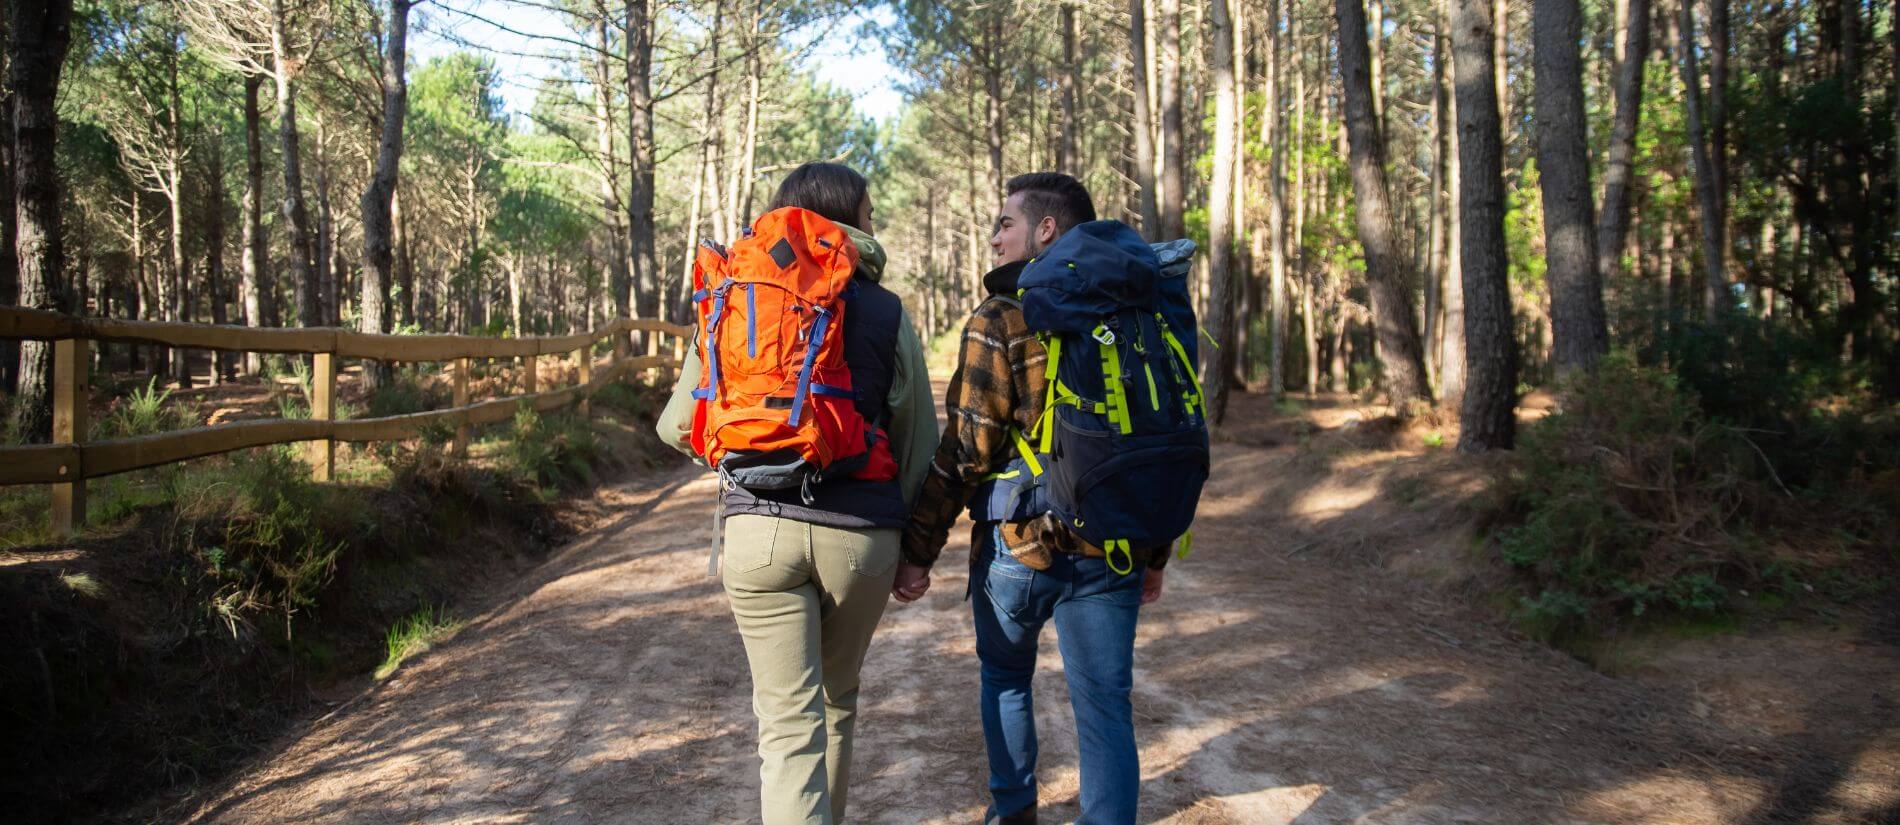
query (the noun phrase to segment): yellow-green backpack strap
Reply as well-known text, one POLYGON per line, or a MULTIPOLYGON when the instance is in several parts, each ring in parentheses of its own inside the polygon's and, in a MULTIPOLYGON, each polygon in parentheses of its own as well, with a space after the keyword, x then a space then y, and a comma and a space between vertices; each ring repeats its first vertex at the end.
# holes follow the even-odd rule
POLYGON ((1121 364, 1118 347, 1112 334, 1098 325, 1096 335, 1100 347, 1107 415, 1111 422, 1116 425, 1122 434, 1129 434, 1133 432, 1132 422, 1128 409, 1126 389, 1121 380, 1121 364))

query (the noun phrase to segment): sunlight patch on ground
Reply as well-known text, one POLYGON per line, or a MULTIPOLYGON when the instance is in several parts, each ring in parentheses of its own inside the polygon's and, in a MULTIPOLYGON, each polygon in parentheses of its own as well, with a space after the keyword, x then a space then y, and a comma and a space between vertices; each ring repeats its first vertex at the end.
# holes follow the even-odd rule
POLYGON ((1216 804, 1237 821, 1270 825, 1293 822, 1304 814, 1327 790, 1326 786, 1318 784, 1270 788, 1252 792, 1215 797, 1204 801, 1216 804))
POLYGON ((1336 517, 1371 502, 1377 498, 1379 491, 1377 485, 1372 484, 1350 487, 1327 484, 1312 489, 1296 498, 1291 509, 1296 514, 1316 519, 1336 517))

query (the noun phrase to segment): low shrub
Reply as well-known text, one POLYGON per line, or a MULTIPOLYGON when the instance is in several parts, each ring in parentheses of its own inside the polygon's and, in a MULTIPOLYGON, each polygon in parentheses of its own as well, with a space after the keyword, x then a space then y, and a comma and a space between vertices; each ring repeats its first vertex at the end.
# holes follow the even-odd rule
POLYGON ((160 390, 156 385, 157 377, 153 377, 143 389, 134 388, 130 393, 114 401, 105 413, 95 421, 90 434, 91 440, 144 436, 194 426, 197 422, 195 416, 170 403, 172 389, 160 390))
POLYGON ((517 411, 505 448, 505 465, 514 475, 539 487, 572 489, 592 484, 595 478, 593 463, 600 454, 599 444, 588 422, 566 413, 544 416, 525 404, 517 411))
POLYGON ((1894 438, 1894 424, 1844 410, 1783 420, 1781 432, 1736 425, 1707 411, 1704 399, 1670 371, 1641 365, 1626 353, 1606 359, 1595 374, 1566 388, 1563 409, 1525 431, 1517 454, 1500 481, 1494 547, 1518 573, 1527 593, 1518 602, 1517 617, 1532 634, 1553 640, 1659 614, 1715 615, 1765 603, 1788 604, 1820 598, 1848 599, 1879 587, 1894 564, 1892 505, 1882 505, 1881 473, 1872 473, 1868 451, 1884 450, 1863 439, 1894 438), (1859 451, 1827 441, 1850 431, 1859 451))

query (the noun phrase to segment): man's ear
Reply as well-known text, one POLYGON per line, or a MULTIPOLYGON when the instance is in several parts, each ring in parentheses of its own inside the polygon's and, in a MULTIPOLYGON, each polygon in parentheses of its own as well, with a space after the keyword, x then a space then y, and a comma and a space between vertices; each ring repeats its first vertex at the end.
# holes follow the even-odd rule
POLYGON ((1036 228, 1036 234, 1038 246, 1046 246, 1053 242, 1060 234, 1056 220, 1053 216, 1045 216, 1038 224, 1036 228))

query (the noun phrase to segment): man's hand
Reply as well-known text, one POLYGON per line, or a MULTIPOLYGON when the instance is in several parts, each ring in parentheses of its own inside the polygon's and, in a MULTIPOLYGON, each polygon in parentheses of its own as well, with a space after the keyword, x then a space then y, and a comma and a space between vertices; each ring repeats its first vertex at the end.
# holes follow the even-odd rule
POLYGON ((1140 604, 1146 605, 1156 601, 1161 597, 1163 592, 1164 576, 1165 569, 1147 569, 1145 573, 1142 585, 1142 594, 1140 604))
POLYGON ((911 603, 922 597, 928 590, 930 586, 929 568, 900 561, 897 567, 895 578, 892 587, 892 596, 901 603, 911 603))

